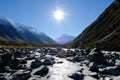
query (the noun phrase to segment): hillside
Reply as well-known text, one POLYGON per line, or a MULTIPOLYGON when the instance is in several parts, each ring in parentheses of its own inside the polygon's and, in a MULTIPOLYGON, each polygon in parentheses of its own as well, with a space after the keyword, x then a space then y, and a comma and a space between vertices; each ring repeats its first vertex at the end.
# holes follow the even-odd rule
POLYGON ((120 50, 120 0, 117 0, 115 1, 106 9, 105 10, 98 18, 96 21, 95 21, 89 26, 74 40, 71 45, 73 47, 77 47, 84 48, 82 47, 90 48, 94 47, 95 44, 99 44, 101 47, 102 48, 108 50, 120 50))
POLYGON ((51 38, 44 33, 43 32, 39 32, 32 27, 31 27, 17 23, 14 22, 10 19, 6 17, 1 17, 0 15, 0 45, 20 45, 22 42, 23 46, 25 44, 30 44, 34 45, 32 44, 43 45, 52 45, 57 43, 51 38))

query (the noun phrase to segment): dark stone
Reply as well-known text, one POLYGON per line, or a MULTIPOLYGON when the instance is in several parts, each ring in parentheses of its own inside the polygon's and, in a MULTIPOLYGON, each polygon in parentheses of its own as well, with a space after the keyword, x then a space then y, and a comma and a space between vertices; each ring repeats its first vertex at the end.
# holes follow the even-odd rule
POLYGON ((15 72, 9 80, 26 80, 31 77, 31 75, 30 71, 18 70, 20 71, 15 72))
POLYGON ((89 65, 89 70, 94 72, 98 72, 99 70, 98 64, 93 62, 92 61, 89 65))
POLYGON ((45 59, 43 63, 43 65, 51 65, 55 64, 55 62, 53 58, 47 58, 49 59, 45 59))
POLYGON ((31 54, 27 55, 27 60, 30 60, 35 59, 35 54, 31 54))
POLYGON ((34 73, 34 75, 39 75, 43 77, 49 72, 49 68, 47 67, 43 67, 42 69, 34 73))
POLYGON ((11 59, 8 63, 7 65, 12 69, 15 69, 20 63, 19 59, 11 59))
POLYGON ((107 63, 106 62, 105 58, 103 54, 99 49, 95 48, 90 52, 89 56, 89 60, 92 62, 101 63, 99 64, 103 63, 107 63))
POLYGON ((118 76, 120 75, 120 68, 116 67, 106 67, 103 71, 104 74, 106 74, 118 76))
POLYGON ((39 60, 37 59, 31 63, 31 68, 36 68, 40 66, 41 66, 42 62, 39 60))
POLYGON ((70 76, 69 77, 75 80, 83 80, 84 75, 82 73, 78 72, 75 73, 70 76))
POLYGON ((76 62, 80 62, 84 60, 82 57, 79 57, 77 56, 73 58, 73 61, 76 62))

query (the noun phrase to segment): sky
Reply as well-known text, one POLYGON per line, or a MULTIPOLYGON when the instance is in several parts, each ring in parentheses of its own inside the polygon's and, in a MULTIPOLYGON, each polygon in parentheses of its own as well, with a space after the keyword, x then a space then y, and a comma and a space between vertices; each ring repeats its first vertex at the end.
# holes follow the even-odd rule
POLYGON ((55 39, 61 35, 61 34, 65 33, 69 35, 76 36, 77 36, 87 27, 94 21, 95 21, 100 14, 115 0, 0 0, 0 16, 2 16, 7 17, 11 19, 15 22, 20 23, 25 25, 30 26, 34 28, 40 32, 43 32, 52 38, 55 39), (63 11, 64 13, 64 18, 60 21, 56 20, 54 16, 54 12, 58 9, 59 9, 63 11))

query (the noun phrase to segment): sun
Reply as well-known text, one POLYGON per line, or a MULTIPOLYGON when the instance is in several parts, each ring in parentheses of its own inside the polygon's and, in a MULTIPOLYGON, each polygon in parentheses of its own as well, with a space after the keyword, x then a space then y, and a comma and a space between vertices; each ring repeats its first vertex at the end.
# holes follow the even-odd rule
POLYGON ((53 14, 55 19, 58 21, 59 21, 63 20, 65 15, 63 11, 63 10, 58 9, 53 13, 55 14, 53 14))

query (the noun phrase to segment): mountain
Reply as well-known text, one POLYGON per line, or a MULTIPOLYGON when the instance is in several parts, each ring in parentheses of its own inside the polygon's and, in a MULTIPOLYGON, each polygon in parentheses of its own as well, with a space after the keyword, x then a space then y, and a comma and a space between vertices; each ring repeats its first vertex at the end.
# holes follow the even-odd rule
POLYGON ((56 44, 56 42, 51 38, 44 33, 40 32, 39 32, 36 30, 34 28, 23 25, 19 24, 16 24, 17 27, 16 28, 19 32, 28 42, 33 43, 46 44, 56 44))
POLYGON ((31 43, 34 44, 32 43, 39 44, 45 44, 49 45, 52 44, 56 44, 56 42, 51 38, 44 33, 40 32, 39 32, 33 28, 28 26, 17 23, 14 23, 12 20, 5 17, 0 17, 0 44, 3 44, 4 41, 4 43, 9 44, 9 42, 13 44, 15 43, 13 42, 17 42, 18 44, 21 43, 29 43, 27 44, 31 43), (6 42, 7 40, 7 43, 6 42))
POLYGON ((11 41, 19 41, 19 42, 23 41, 23 39, 21 35, 19 33, 15 27, 15 25, 13 21, 5 17, 0 17, 0 39, 3 39, 11 41))
POLYGON ((111 50, 120 50, 120 0, 116 0, 106 9, 105 10, 97 19, 81 33, 71 44, 72 47, 78 47, 82 48, 84 47, 88 48, 86 47, 90 48, 94 47, 95 44, 98 44, 102 49, 111 50))
POLYGON ((65 44, 71 42, 75 39, 75 37, 70 35, 64 34, 61 35, 61 36, 56 39, 56 42, 59 44, 65 44))

